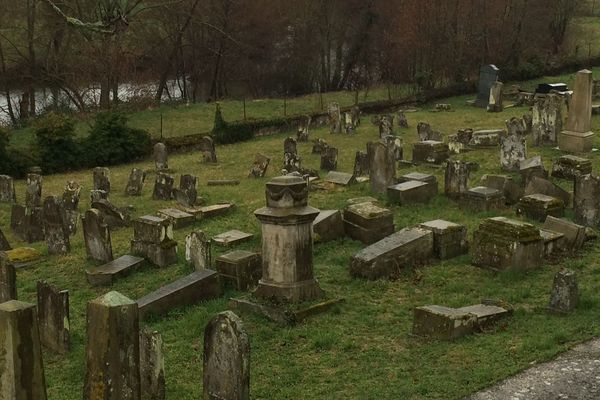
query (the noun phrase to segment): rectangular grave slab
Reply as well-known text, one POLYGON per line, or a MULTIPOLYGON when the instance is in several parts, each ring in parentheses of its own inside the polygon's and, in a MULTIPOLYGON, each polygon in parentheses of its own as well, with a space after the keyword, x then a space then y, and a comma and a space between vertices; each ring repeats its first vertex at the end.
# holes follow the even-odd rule
POLYGON ((481 186, 488 187, 499 190, 503 195, 505 199, 505 203, 509 205, 516 204, 523 195, 524 189, 515 182, 511 176, 507 175, 503 175, 485 174, 480 181, 481 186))
POLYGON ((159 244, 136 240, 135 239, 131 241, 131 252, 135 255, 142 256, 152 263, 154 265, 160 267, 165 267, 177 263, 177 243, 172 240, 166 240, 159 244))
POLYGON ((544 222, 548 216, 551 216, 559 218, 564 216, 564 205, 563 201, 557 198, 541 194, 534 194, 522 197, 518 204, 516 209, 517 215, 523 215, 529 218, 540 222, 544 222))
POLYGON ((165 209, 157 210, 157 214, 161 217, 169 219, 173 225, 173 228, 176 229, 182 228, 190 225, 194 223, 196 219, 194 215, 185 212, 174 208, 169 208, 165 209))
POLYGON ((231 284, 237 290, 245 291, 257 285, 262 273, 262 259, 258 253, 239 250, 226 253, 217 258, 216 263, 216 268, 220 276, 222 282, 231 284))
POLYGON ((541 194, 561 199, 566 207, 570 206, 571 200, 571 194, 565 190, 548 180, 540 177, 535 176, 530 179, 525 188, 524 195, 541 194))
POLYGON ((487 130, 478 130, 473 132, 471 139, 468 146, 479 148, 487 148, 498 147, 500 144, 500 137, 504 136, 507 133, 502 129, 491 129, 487 130))
POLYGON ((222 180, 210 180, 207 182, 207 186, 234 186, 239 185, 240 181, 238 180, 226 179, 222 180))
POLYGON ((341 212, 338 210, 321 210, 313 223, 314 240, 317 242, 325 242, 337 239, 344 236, 344 225, 341 212))
POLYGON ((495 217, 482 220, 478 229, 473 233, 472 264, 494 270, 502 270, 511 268, 518 269, 532 269, 541 266, 543 257, 544 246, 543 239, 540 235, 539 229, 532 225, 527 223, 503 217, 495 217))
POLYGON ((365 203, 352 204, 346 207, 343 212, 344 229, 347 236, 353 239, 358 240, 366 244, 374 243, 393 233, 395 229, 393 223, 393 215, 390 210, 379 206, 372 202, 363 202, 365 203))
POLYGON ((208 218, 212 218, 218 216, 223 215, 230 211, 234 209, 234 204, 230 203, 225 203, 221 204, 217 204, 200 208, 200 215, 202 219, 208 218))
POLYGON ((417 172, 411 172, 401 176, 397 179, 397 183, 401 183, 409 181, 416 181, 428 183, 435 185, 437 193, 437 179, 435 175, 425 173, 417 172))
POLYGON ((405 228, 365 248, 352 257, 350 264, 350 276, 372 280, 383 278, 393 278, 397 276, 401 268, 407 268, 425 264, 433 257, 433 233, 428 230, 420 228, 405 228))
POLYGON ((576 176, 590 174, 592 173, 592 165, 591 160, 573 155, 563 155, 553 162, 552 175, 553 177, 571 180, 574 180, 576 176))
POLYGON ((4 252, 9 262, 13 264, 15 268, 19 269, 27 267, 38 263, 42 261, 43 259, 41 252, 33 248, 25 247, 20 247, 5 251, 4 252))
POLYGON ((527 184, 533 177, 547 178, 548 174, 544 167, 540 155, 529 159, 523 160, 519 163, 519 172, 521 176, 521 180, 527 184))
POLYGON ((232 230, 225 232, 215 236, 212 238, 213 242, 219 245, 224 246, 231 246, 248 241, 252 239, 254 235, 237 230, 232 230))
POLYGON ((330 171, 324 179, 324 181, 329 182, 343 186, 347 186, 352 184, 356 182, 355 176, 352 174, 342 172, 334 171, 330 171))
POLYGON ((130 255, 124 255, 106 264, 88 269, 86 272, 88 283, 93 286, 99 286, 110 285, 117 280, 126 276, 132 272, 142 267, 146 260, 143 258, 130 255))
POLYGON ((217 271, 206 269, 205 270, 197 271, 176 281, 166 285, 151 293, 137 300, 141 319, 151 314, 163 315, 175 308, 187 306, 196 304, 202 301, 213 299, 221 295, 221 288, 217 271))
POLYGON ((433 248, 435 256, 439 259, 443 260, 453 258, 468 253, 467 228, 463 225, 458 224, 448 221, 439 219, 420 224, 419 227, 431 231, 433 234, 433 248))
POLYGON ((487 187, 480 186, 469 189, 459 201, 459 205, 461 209, 477 212, 489 211, 502 209, 505 203, 504 195, 499 190, 487 187))
POLYGON ((412 161, 415 163, 423 163, 440 164, 447 160, 450 154, 448 145, 439 141, 428 140, 426 141, 418 142, 413 144, 413 156, 412 161))
POLYGON ((477 317, 477 327, 480 329, 486 328, 502 319, 507 317, 512 314, 512 310, 506 308, 491 304, 477 304, 474 305, 458 308, 457 307, 457 311, 466 313, 473 314, 477 317))
POLYGON ((436 194, 435 187, 429 183, 417 181, 409 181, 390 186, 387 190, 388 199, 392 203, 403 205, 407 204, 428 203, 436 194))
POLYGON ((564 249, 565 243, 564 238, 564 234, 548 230, 542 228, 540 231, 540 235, 544 241, 544 257, 547 258, 551 256, 556 253, 560 253, 564 249))
POLYGON ((477 321, 477 316, 468 312, 458 311, 457 309, 435 305, 417 307, 414 309, 413 324, 413 334, 421 336, 425 336, 443 340, 453 340, 474 332, 477 321))
POLYGON ((564 240, 565 248, 570 251, 576 251, 582 248, 586 238, 586 230, 585 226, 579 225, 565 219, 557 218, 552 216, 548 216, 543 225, 544 229, 564 234, 564 240))

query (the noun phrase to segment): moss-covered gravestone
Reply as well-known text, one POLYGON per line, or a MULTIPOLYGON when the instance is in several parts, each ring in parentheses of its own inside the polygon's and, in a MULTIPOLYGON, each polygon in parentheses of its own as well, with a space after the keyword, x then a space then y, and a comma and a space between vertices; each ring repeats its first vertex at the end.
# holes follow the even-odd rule
POLYGON ((67 353, 70 348, 70 327, 69 292, 66 290, 60 290, 44 281, 38 281, 37 286, 38 319, 40 326, 40 339, 43 345, 53 351, 63 354, 67 353))

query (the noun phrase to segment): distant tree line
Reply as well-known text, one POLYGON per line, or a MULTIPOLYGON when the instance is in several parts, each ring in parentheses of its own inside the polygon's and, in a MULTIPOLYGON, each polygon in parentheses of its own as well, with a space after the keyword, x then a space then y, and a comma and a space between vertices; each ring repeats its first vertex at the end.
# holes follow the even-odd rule
POLYGON ((120 102, 119 87, 128 82, 153 82, 152 91, 144 100, 158 104, 165 98, 187 102, 210 101, 233 95, 240 86, 248 96, 290 96, 319 91, 354 90, 381 83, 410 83, 425 89, 473 78, 482 63, 496 63, 515 76, 532 74, 549 63, 559 63, 568 56, 563 52, 572 19, 583 8, 580 0, 171 0, 0 0, 0 92, 8 98, 16 88, 24 91, 18 102, 8 102, 6 112, 14 124, 36 113, 35 89, 43 87, 51 91, 54 99, 65 98, 80 111, 86 111, 90 104, 85 100, 91 84, 99 87, 98 106, 105 110, 120 102), (177 93, 172 93, 167 82, 177 83, 177 93))

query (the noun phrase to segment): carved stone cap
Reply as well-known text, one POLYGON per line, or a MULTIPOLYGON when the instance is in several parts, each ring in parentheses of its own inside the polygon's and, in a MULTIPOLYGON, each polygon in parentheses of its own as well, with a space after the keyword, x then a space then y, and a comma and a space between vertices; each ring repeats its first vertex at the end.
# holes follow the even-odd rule
POLYGON ((306 182, 303 178, 296 176, 291 176, 287 175, 274 178, 266 184, 266 201, 267 207, 278 208, 284 208, 305 207, 308 203, 308 187, 306 182))

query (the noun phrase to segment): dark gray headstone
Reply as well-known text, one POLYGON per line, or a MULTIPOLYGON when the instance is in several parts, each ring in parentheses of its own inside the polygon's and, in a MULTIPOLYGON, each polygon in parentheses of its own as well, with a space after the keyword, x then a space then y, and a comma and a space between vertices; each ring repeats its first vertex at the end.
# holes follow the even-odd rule
POLYGON ((145 182, 146 174, 143 170, 137 168, 133 168, 130 174, 127 185, 125 190, 125 194, 129 196, 141 196, 144 182, 145 182))
POLYGON ((37 288, 38 319, 40 327, 40 339, 42 344, 53 351, 62 354, 68 353, 70 346, 70 324, 69 301, 69 292, 66 290, 60 290, 44 281, 37 281, 37 288))
POLYGON ((489 103, 490 91, 495 82, 498 81, 499 75, 499 70, 496 66, 492 64, 488 64, 480 67, 478 90, 477 98, 475 102, 475 106, 483 108, 487 108, 489 103))
POLYGON ((109 227, 105 222, 99 210, 95 209, 89 209, 82 218, 83 232, 86 250, 88 258, 99 261, 105 262, 109 262, 113 260, 112 244, 109 227))
POLYGON ((110 170, 105 167, 95 167, 93 170, 93 190, 104 190, 107 194, 110 193, 111 186, 110 179, 110 170))
POLYGON ((48 247, 48 252, 51 254, 67 254, 70 250, 69 234, 63 218, 64 213, 62 207, 62 202, 57 196, 49 196, 44 200, 43 215, 43 220, 44 234, 48 247))

